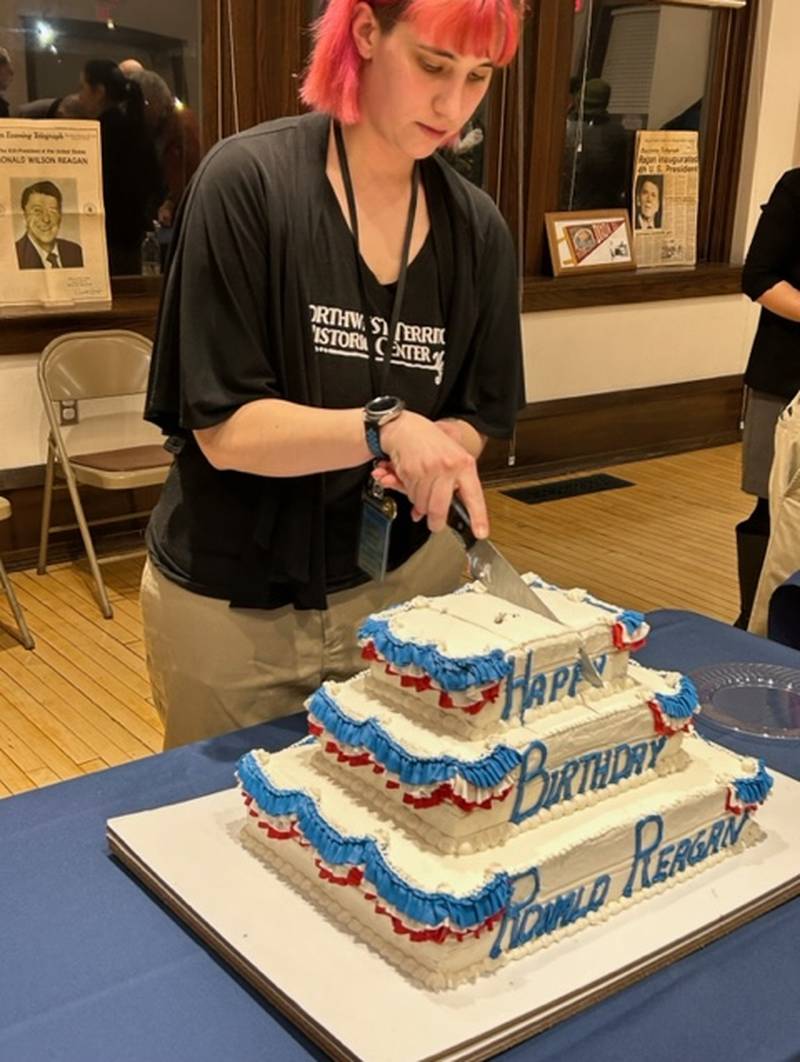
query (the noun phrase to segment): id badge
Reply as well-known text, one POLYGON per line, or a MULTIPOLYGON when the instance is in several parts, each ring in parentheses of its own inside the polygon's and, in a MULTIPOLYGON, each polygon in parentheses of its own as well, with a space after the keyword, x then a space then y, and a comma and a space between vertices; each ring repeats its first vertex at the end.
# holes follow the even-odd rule
POLYGON ((389 546, 392 524, 397 514, 396 501, 380 492, 369 488, 363 492, 362 500, 361 519, 357 562, 360 569, 374 580, 382 581, 386 575, 388 559, 389 546))

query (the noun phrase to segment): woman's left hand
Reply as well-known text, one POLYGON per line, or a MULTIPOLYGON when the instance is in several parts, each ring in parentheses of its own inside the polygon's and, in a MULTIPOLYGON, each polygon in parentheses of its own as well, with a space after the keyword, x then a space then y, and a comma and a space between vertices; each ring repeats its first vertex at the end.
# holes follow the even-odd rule
MULTIPOLYGON (((405 494, 409 493, 391 461, 379 461, 373 470, 372 475, 375 481, 385 490, 392 490, 405 494)), ((436 427, 452 440, 463 446, 462 426, 455 420, 444 419, 434 422, 436 427)), ((412 519, 418 523, 426 515, 413 506, 411 513, 412 519)), ((475 432, 478 454, 482 448, 484 439, 475 432)))

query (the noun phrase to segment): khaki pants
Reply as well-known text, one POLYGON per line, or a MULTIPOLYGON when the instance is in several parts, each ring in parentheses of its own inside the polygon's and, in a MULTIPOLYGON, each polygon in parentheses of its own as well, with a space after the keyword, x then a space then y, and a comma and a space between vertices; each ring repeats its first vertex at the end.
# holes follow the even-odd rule
POLYGON ((141 599, 147 660, 155 705, 165 725, 165 749, 294 713, 301 709, 304 701, 325 679, 344 680, 364 668, 356 638, 357 627, 366 616, 419 594, 436 595, 450 592, 463 580, 464 550, 454 534, 447 530, 434 536, 400 568, 388 574, 383 583, 371 583, 331 595, 326 611, 296 611, 291 606, 273 610, 233 609, 224 601, 192 593, 171 582, 147 559, 142 578, 141 599))
POLYGON ((798 394, 780 415, 774 433, 774 453, 769 482, 770 535, 748 627, 751 633, 767 636, 770 601, 775 590, 800 568, 800 394, 798 394))

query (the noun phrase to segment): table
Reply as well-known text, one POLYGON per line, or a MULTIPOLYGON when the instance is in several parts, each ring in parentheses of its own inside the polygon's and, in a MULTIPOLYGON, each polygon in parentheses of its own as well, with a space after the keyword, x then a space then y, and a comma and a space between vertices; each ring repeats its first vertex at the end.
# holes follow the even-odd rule
MULTIPOLYGON (((254 744, 276 750, 305 732, 302 715, 271 723, 0 801, 0 1059, 18 1062, 161 1062, 252 1062, 322 1058, 321 1053, 212 954, 108 854, 103 834, 107 817, 198 796, 230 785, 235 759, 254 744)), ((703 950, 498 1057, 510 1060, 620 1062, 639 1057, 647 1062, 714 1061, 782 1062, 800 1055, 800 899, 780 907, 703 950)), ((647 616, 654 629, 648 647, 636 657, 646 665, 689 671, 704 664, 726 661, 756 661, 800 668, 800 653, 690 613, 663 610, 647 616)), ((735 742, 739 751, 760 755, 779 770, 800 778, 800 742, 753 742, 735 742)))

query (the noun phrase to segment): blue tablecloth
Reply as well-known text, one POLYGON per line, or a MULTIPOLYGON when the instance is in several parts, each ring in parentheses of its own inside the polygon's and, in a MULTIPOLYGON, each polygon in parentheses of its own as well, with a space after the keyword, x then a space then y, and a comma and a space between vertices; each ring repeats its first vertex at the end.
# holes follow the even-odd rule
MULTIPOLYGON (((304 732, 303 718, 295 717, 0 801, 0 1060, 11 1062, 229 1062, 277 1062, 323 1056, 192 935, 107 853, 103 832, 108 817, 201 795, 231 785, 234 760, 254 744, 277 749, 304 732)), ((701 951, 504 1054, 503 1059, 563 1060, 674 1062, 737 1062, 778 1062, 800 1058, 800 904, 794 900, 701 951)), ((654 628, 649 646, 638 657, 645 664, 685 671, 722 660, 762 661, 800 668, 800 654, 689 613, 662 611, 649 616, 654 628)), ((763 749, 747 741, 741 750, 762 755, 778 769, 800 777, 800 752, 794 743, 766 743, 763 749)))

